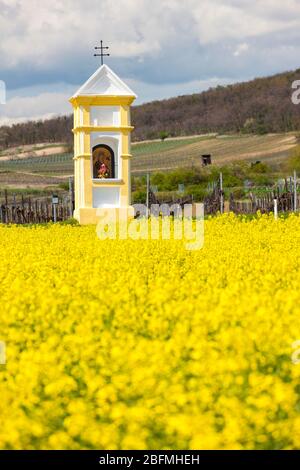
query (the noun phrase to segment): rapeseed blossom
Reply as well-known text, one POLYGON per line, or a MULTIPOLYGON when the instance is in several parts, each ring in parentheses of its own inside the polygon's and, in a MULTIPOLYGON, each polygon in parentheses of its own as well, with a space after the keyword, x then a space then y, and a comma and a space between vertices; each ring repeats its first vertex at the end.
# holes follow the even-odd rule
POLYGON ((98 240, 94 227, 66 226, 0 227, 0 272, 1 286, 0 341, 6 342, 6 365, 0 365, 0 449, 294 449, 300 447, 300 365, 292 363, 293 343, 300 339, 300 218, 294 215, 275 221, 272 216, 262 215, 250 220, 229 214, 205 220, 205 244, 201 251, 187 251, 183 240, 98 240))

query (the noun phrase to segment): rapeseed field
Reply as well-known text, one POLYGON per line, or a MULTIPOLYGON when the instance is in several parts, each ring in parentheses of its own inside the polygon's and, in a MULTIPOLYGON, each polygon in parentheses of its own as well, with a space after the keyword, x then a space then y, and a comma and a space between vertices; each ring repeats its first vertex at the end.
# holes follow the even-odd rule
POLYGON ((300 366, 295 342, 300 339, 300 218, 294 215, 275 221, 272 216, 260 215, 250 220, 229 214, 205 220, 205 242, 202 250, 187 251, 182 240, 98 240, 94 227, 52 225, 31 227, 0 226, 0 273, 1 283, 0 340, 6 344, 6 365, 0 365, 0 449, 294 449, 300 447, 300 366))

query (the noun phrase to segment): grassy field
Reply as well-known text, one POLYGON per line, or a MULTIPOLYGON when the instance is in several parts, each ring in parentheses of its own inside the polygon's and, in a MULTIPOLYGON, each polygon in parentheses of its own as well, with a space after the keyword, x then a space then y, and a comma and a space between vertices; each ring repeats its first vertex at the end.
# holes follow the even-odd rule
POLYGON ((134 144, 132 152, 134 156, 132 166, 133 173, 142 173, 148 171, 154 171, 172 169, 180 167, 201 166, 201 155, 207 153, 212 155, 213 163, 220 165, 228 164, 234 161, 244 160, 249 162, 259 160, 267 162, 271 164, 278 163, 285 159, 289 154, 291 149, 296 145, 297 140, 294 135, 278 134, 274 135, 256 136, 211 136, 207 138, 202 137, 189 140, 179 140, 171 142, 167 141, 153 144, 134 144))
MULTIPOLYGON (((213 164, 222 165, 241 160, 249 162, 259 160, 266 162, 272 165, 277 164, 285 160, 297 143, 297 137, 292 134, 273 134, 262 136, 218 136, 214 135, 167 139, 163 141, 149 141, 132 144, 132 174, 137 175, 164 170, 170 170, 182 167, 194 167, 201 166, 201 155, 207 153, 212 155, 213 164)), ((73 155, 66 152, 65 148, 61 147, 62 153, 50 154, 46 152, 48 147, 45 143, 45 154, 41 155, 43 149, 40 145, 38 154, 32 150, 32 155, 26 148, 26 156, 22 152, 8 158, 7 154, 0 156, 0 188, 7 187, 25 187, 35 185, 56 185, 73 174, 73 155)), ((60 147, 56 147, 58 152, 60 147)))

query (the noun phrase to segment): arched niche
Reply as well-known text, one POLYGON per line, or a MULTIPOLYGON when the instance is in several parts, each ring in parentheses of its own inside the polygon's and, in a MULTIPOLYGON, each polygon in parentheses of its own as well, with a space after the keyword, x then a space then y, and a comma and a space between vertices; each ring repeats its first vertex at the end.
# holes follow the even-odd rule
POLYGON ((92 151, 93 179, 111 179, 115 178, 115 155, 113 149, 109 146, 105 144, 98 144, 93 147, 92 151))

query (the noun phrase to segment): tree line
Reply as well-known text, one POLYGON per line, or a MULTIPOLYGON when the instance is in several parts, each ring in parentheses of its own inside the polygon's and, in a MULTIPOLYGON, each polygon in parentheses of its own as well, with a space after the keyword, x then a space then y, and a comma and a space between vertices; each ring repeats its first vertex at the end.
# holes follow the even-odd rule
MULTIPOLYGON (((273 132, 284 132, 300 130, 300 105, 293 104, 291 100, 293 82, 300 79, 300 68, 294 71, 227 86, 220 86, 201 93, 181 96, 165 100, 155 101, 141 105, 132 107, 132 119, 135 129, 132 140, 141 140, 207 133, 212 132, 224 133, 239 132, 261 134, 273 132)), ((0 148, 7 148, 13 146, 46 142, 54 143, 61 142, 72 143, 73 137, 71 130, 74 118, 70 115, 45 120, 33 121, 0 127, 0 148)))

